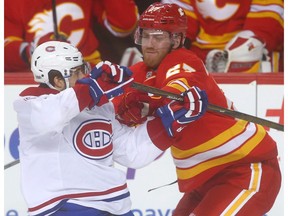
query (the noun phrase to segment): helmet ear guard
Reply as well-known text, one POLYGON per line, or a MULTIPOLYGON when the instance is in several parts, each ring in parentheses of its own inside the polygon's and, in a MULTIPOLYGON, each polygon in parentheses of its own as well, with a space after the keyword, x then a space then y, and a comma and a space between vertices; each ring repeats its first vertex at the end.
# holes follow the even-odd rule
POLYGON ((36 48, 32 55, 31 62, 31 69, 33 73, 35 81, 39 83, 46 83, 49 87, 54 88, 49 82, 49 77, 48 75, 51 70, 56 70, 60 72, 66 82, 66 87, 68 87, 68 79, 70 76, 70 70, 75 67, 83 65, 84 61, 81 53, 78 49, 70 44, 65 42, 55 41, 50 41, 43 43, 36 48))

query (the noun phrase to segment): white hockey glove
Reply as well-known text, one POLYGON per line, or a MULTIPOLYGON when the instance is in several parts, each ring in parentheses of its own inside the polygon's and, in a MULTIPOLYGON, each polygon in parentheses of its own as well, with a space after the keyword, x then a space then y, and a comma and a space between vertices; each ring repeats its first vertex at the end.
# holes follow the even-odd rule
POLYGON ((235 37, 231 39, 229 43, 225 46, 224 51, 218 50, 212 50, 207 54, 206 63, 207 70, 210 72, 243 72, 250 73, 261 72, 265 72, 269 71, 269 66, 264 68, 262 62, 269 61, 268 52, 265 48, 265 44, 260 41, 255 35, 252 31, 243 31, 238 33, 235 37))

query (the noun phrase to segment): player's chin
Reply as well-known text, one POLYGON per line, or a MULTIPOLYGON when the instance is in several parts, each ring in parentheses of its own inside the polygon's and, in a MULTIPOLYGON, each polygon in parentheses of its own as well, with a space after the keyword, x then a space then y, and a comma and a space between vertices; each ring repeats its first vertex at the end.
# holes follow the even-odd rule
POLYGON ((144 62, 148 67, 153 68, 159 67, 157 66, 159 65, 161 61, 158 55, 152 54, 144 54, 143 57, 144 62))
POLYGON ((146 64, 147 67, 152 68, 157 68, 159 64, 159 62, 152 58, 145 58, 143 59, 145 64, 146 64))

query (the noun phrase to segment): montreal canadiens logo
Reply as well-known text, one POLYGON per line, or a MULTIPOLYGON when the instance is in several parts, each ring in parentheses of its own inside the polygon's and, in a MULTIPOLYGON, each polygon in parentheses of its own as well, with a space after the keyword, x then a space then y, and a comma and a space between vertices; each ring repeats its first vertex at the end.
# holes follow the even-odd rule
POLYGON ((48 52, 54 52, 55 50, 55 46, 47 46, 45 50, 48 52))
POLYGON ((102 159, 107 157, 112 154, 113 150, 112 137, 112 127, 110 122, 106 120, 98 119, 94 119, 82 123, 78 128, 75 133, 73 139, 73 144, 77 152, 83 156, 90 159, 102 159))

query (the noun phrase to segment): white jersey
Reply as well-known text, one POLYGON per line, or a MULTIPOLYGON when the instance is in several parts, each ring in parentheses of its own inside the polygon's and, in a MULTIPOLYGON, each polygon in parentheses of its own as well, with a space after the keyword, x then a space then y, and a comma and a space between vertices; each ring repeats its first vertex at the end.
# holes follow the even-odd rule
POLYGON ((57 94, 45 94, 38 96, 32 96, 28 94, 19 97, 14 103, 14 108, 18 115, 20 142, 19 146, 21 166, 22 189, 24 197, 28 205, 30 215, 48 215, 57 210, 65 201, 95 208, 117 214, 123 214, 131 210, 130 194, 126 182, 126 173, 114 167, 113 162, 115 161, 122 165, 134 168, 140 168, 153 161, 162 151, 153 144, 148 134, 146 124, 133 128, 122 125, 116 120, 112 102, 92 109, 85 109, 80 113, 78 101, 74 89, 70 88, 57 94))

